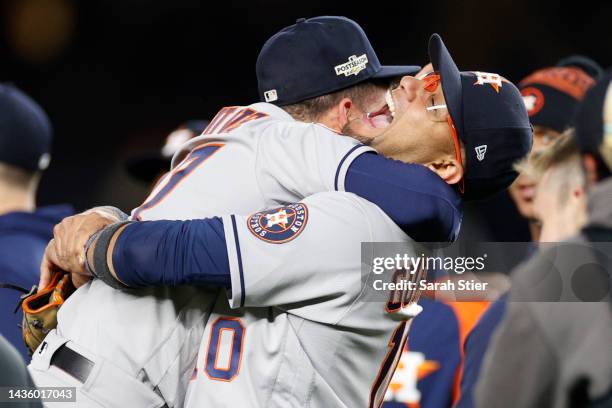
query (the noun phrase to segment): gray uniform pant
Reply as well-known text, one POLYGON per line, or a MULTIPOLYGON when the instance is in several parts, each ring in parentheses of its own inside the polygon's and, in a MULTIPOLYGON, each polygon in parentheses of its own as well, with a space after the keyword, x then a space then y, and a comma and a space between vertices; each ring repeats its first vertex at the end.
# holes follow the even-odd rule
POLYGON ((76 387, 76 403, 53 403, 48 405, 55 408, 66 407, 93 407, 122 408, 127 407, 160 408, 165 406, 165 401, 155 391, 138 379, 119 368, 110 361, 95 355, 71 341, 60 336, 53 329, 35 352, 28 369, 37 387, 76 387), (91 370, 84 382, 52 364, 51 360, 55 352, 64 345, 92 362, 91 370))

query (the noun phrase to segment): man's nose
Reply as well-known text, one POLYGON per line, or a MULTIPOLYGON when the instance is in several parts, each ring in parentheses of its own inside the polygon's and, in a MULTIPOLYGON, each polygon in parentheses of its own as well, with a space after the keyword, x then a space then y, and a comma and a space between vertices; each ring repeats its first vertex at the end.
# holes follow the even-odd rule
POLYGON ((400 86, 406 94, 409 101, 411 101, 416 98, 420 90, 422 89, 423 85, 422 81, 410 76, 404 76, 400 81, 400 86))

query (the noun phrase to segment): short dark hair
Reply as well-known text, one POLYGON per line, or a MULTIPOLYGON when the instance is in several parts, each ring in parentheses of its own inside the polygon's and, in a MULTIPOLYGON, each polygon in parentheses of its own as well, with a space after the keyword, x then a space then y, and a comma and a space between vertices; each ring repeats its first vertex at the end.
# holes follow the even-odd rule
POLYGON ((316 121, 331 108, 337 104, 344 98, 350 98, 357 106, 361 107, 365 105, 368 99, 374 90, 381 88, 388 88, 390 83, 390 79, 375 79, 362 82, 356 85, 328 94, 316 97, 293 104, 282 106, 282 108, 291 115, 294 119, 305 122, 316 121))

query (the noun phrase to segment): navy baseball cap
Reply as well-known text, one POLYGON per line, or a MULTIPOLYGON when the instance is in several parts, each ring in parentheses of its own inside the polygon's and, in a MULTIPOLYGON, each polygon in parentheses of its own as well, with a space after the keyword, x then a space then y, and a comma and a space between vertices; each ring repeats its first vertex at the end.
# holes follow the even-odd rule
POLYGON ((23 92, 10 84, 0 84, 0 161, 29 171, 43 170, 49 165, 52 136, 52 129, 49 119, 41 107, 23 92))
POLYGON ((529 153, 532 145, 532 130, 522 97, 516 86, 497 74, 481 72, 460 72, 439 35, 434 33, 429 40, 429 55, 435 70, 439 73, 448 110, 458 135, 465 147, 464 200, 481 199, 504 189, 514 181, 518 174, 512 166, 529 153))
POLYGON ((588 89, 595 84, 596 77, 601 74, 601 69, 598 64, 586 57, 575 55, 566 58, 560 61, 557 66, 540 69, 534 72, 519 82, 519 87, 525 103, 531 123, 535 126, 545 126, 558 132, 562 132, 572 125, 572 120, 579 104, 588 89))
POLYGON ((301 18, 293 25, 285 28, 270 38, 264 45, 257 59, 256 68, 260 100, 282 106, 331 93, 352 86, 369 79, 413 75, 421 69, 417 66, 382 66, 364 31, 356 22, 344 17, 323 16, 307 19, 301 18))

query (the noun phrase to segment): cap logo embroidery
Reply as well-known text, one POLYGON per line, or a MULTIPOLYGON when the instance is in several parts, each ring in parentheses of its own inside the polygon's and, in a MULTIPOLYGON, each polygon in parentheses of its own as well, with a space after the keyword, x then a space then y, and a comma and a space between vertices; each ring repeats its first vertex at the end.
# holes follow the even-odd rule
POLYGON ((348 62, 335 66, 335 71, 337 76, 343 75, 347 77, 351 75, 358 75, 361 71, 365 69, 369 61, 366 54, 362 54, 362 55, 358 57, 355 55, 353 55, 348 58, 348 62))
POLYGON ((479 85, 490 84, 497 93, 499 93, 499 90, 502 86, 502 78, 499 74, 493 73, 481 72, 477 71, 473 73, 477 76, 477 80, 473 85, 479 85))
POLYGON ((528 87, 521 90, 521 94, 526 108, 529 116, 535 115, 537 113, 543 108, 544 104, 544 96, 542 92, 536 88, 532 87, 528 87))
POLYGON ((264 92, 264 97, 266 102, 273 102, 277 100, 278 100, 278 95, 276 90, 274 89, 264 92))
POLYGON ((484 160, 487 149, 487 145, 482 145, 475 147, 475 149, 478 161, 482 161, 484 160))

